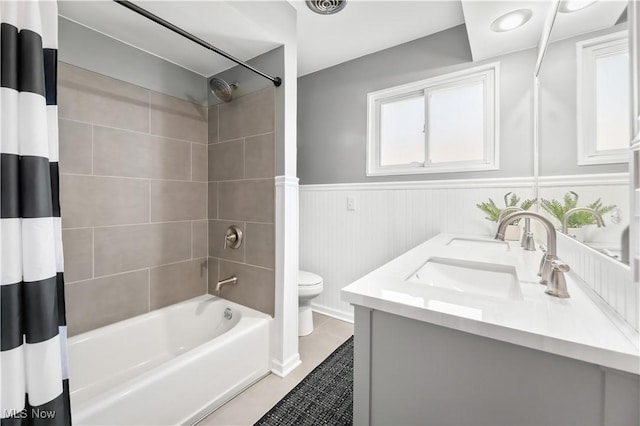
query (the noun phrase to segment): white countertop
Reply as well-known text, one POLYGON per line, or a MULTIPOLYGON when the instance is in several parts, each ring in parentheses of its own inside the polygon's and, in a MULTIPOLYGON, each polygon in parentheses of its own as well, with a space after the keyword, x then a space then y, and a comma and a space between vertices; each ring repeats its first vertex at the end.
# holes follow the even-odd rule
POLYGON ((617 314, 594 301, 592 291, 573 272, 565 273, 570 299, 555 298, 544 293, 545 287, 538 283, 537 272, 542 252, 526 252, 520 248, 519 242, 510 242, 509 250, 504 252, 447 246, 453 238, 483 238, 460 235, 440 234, 400 256, 342 289, 342 299, 353 304, 465 332, 633 373, 640 374, 640 353, 638 333, 614 320, 617 314), (427 260, 438 257, 514 266, 521 290, 506 297, 496 297, 437 287, 422 283, 407 281, 427 260))

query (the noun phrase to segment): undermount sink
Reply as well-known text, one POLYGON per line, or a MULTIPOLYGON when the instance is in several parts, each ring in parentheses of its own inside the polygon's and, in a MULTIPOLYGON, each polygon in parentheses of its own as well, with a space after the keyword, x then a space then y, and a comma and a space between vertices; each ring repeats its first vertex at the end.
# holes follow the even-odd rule
POLYGON ((522 299, 522 294, 515 267, 508 265, 504 265, 445 258, 432 257, 415 272, 408 277, 406 281, 464 293, 487 296, 505 299, 522 299))
POLYGON ((463 238, 457 237, 450 240, 447 244, 447 246, 453 247, 474 249, 483 250, 491 250, 505 252, 510 251, 510 247, 508 242, 495 240, 487 240, 468 238, 463 238))

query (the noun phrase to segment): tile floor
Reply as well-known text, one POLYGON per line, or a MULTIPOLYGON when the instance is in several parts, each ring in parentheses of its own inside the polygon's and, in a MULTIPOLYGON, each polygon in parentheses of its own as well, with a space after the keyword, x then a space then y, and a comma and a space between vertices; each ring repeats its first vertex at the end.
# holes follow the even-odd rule
POLYGON ((198 423, 198 426, 227 425, 252 425, 259 419, 341 344, 353 334, 353 324, 322 315, 314 312, 314 332, 307 336, 299 338, 299 352, 303 363, 286 377, 282 378, 272 374, 264 378, 221 407, 216 411, 198 423))

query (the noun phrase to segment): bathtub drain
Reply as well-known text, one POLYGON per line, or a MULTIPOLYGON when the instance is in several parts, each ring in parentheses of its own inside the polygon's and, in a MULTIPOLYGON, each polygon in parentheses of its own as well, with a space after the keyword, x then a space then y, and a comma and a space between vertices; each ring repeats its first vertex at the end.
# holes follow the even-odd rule
POLYGON ((224 312, 224 318, 228 320, 231 320, 233 316, 233 314, 232 309, 228 308, 226 308, 224 312))

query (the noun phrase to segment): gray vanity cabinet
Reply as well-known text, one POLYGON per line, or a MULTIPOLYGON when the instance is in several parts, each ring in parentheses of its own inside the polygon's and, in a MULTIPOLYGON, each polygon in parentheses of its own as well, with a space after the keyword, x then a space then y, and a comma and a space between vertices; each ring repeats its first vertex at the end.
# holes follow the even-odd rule
POLYGON ((640 425, 640 376, 548 353, 355 305, 354 425, 551 425, 640 425))

